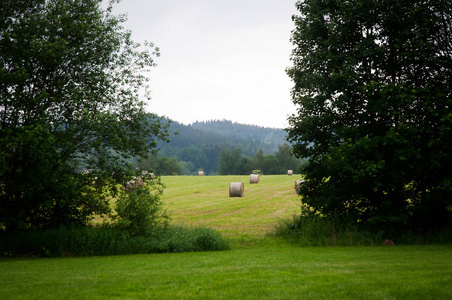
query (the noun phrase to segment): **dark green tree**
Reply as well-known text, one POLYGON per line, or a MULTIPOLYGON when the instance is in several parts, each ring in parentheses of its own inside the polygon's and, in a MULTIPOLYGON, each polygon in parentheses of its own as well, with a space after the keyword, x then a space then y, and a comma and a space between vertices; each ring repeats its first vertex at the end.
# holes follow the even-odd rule
MULTIPOLYGON (((262 149, 259 149, 259 150, 253 157, 248 159, 246 165, 244 166, 246 171, 246 173, 252 174, 253 170, 259 170, 263 171, 262 169, 264 166, 264 153, 262 149)), ((262 173, 265 174, 267 173, 262 173)))
POLYGON ((247 161, 247 158, 244 156, 239 148, 237 148, 231 151, 225 149, 220 152, 218 171, 219 175, 240 175, 246 173, 244 168, 247 161))
POLYGON ((178 158, 183 161, 191 161, 196 169, 202 169, 206 165, 207 159, 206 155, 201 147, 197 147, 193 145, 190 145, 190 146, 183 148, 179 151, 179 156, 178 158))
POLYGON ((181 175, 183 174, 181 165, 177 160, 176 158, 160 157, 156 157, 156 165, 155 170, 157 174, 166 175, 181 175))
POLYGON ((282 174, 285 172, 280 164, 280 162, 276 156, 272 154, 265 154, 264 157, 262 169, 261 169, 263 174, 282 174))
POLYGON ((281 167, 282 174, 287 172, 287 170, 292 170, 296 173, 298 171, 301 165, 301 161, 294 156, 292 152, 292 148, 289 144, 285 143, 282 145, 278 145, 278 150, 275 154, 279 162, 279 166, 281 167))
POLYGON ((163 175, 183 175, 182 167, 181 163, 177 159, 173 157, 170 158, 165 156, 157 156, 156 154, 152 154, 146 157, 138 159, 136 163, 132 164, 132 168, 136 171, 134 172, 140 175, 142 171, 154 172, 153 173, 160 176, 163 175))
POLYGON ((157 139, 165 139, 167 134, 158 117, 145 112, 145 103, 142 99, 148 99, 146 78, 143 73, 155 65, 153 59, 158 53, 158 49, 147 43, 142 46, 131 41, 131 34, 122 27, 125 17, 111 15, 112 5, 103 10, 101 0, 4 0, 0 6, 0 228, 12 231, 31 228, 36 229, 55 227, 64 224, 85 224, 93 214, 103 214, 110 210, 104 190, 126 180, 127 159, 132 156, 145 154, 155 147, 157 139))
POLYGON ((297 113, 289 118, 288 140, 294 143, 294 153, 299 157, 309 158, 309 163, 302 168, 307 180, 300 190, 304 202, 324 215, 347 218, 367 227, 385 231, 388 236, 405 229, 420 232, 432 231, 451 225, 452 199, 452 21, 452 0, 369 0, 343 1, 307 0, 296 2, 300 15, 293 17, 295 28, 292 37, 294 48, 292 56, 293 66, 287 72, 294 82, 292 93, 294 103, 299 106, 297 113))

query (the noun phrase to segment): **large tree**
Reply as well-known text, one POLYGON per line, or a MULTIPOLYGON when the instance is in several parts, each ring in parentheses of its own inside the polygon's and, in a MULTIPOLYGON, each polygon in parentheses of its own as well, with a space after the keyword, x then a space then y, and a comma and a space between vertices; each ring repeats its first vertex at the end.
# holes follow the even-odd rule
POLYGON ((289 139, 294 145, 294 154, 309 159, 309 164, 302 167, 307 179, 301 189, 302 201, 323 215, 347 218, 367 227, 384 231, 389 235, 404 229, 422 232, 435 230, 451 224, 452 196, 452 0, 354 0, 305 0, 296 3, 300 15, 293 17, 295 28, 292 37, 294 48, 292 56, 293 66, 287 71, 294 83, 292 94, 294 103, 298 106, 297 113, 290 117, 289 139))
POLYGON ((145 72, 154 65, 153 57, 158 56, 158 49, 151 44, 140 45, 131 41, 131 34, 122 27, 125 17, 111 15, 113 1, 106 9, 102 8, 102 0, 4 0, 0 6, 0 227, 10 231, 31 228, 45 228, 58 226, 62 224, 85 224, 92 215, 108 212, 109 207, 104 188, 126 180, 126 161, 128 157, 145 154, 155 147, 155 140, 166 136, 166 131, 157 116, 145 112, 145 100, 149 100, 145 72))

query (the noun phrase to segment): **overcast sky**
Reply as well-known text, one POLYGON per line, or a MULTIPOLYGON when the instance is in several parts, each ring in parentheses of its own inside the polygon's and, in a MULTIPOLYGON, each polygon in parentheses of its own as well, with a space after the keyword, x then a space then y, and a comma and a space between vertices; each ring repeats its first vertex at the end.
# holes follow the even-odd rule
POLYGON ((186 124, 204 120, 225 119, 240 123, 279 128, 287 127, 287 117, 296 111, 290 96, 292 83, 284 70, 290 66, 291 43, 290 38, 294 26, 290 16, 296 13, 295 0, 124 0, 116 6, 114 13, 128 13, 128 20, 124 27, 132 31, 132 37, 136 42, 150 41, 160 48, 161 56, 156 59, 157 67, 149 74, 152 98, 148 110, 186 124))

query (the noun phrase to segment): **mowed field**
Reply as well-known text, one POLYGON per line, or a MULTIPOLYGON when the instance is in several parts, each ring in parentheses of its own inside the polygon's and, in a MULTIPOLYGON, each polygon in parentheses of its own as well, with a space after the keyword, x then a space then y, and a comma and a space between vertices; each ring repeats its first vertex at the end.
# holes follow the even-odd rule
POLYGON ((249 184, 249 176, 163 176, 162 181, 166 186, 162 199, 171 216, 174 223, 180 223, 186 225, 211 227, 218 230, 225 236, 233 240, 246 240, 264 237, 280 219, 290 217, 293 213, 300 213, 300 198, 294 191, 294 181, 300 179, 300 175, 289 176, 285 175, 261 176, 258 184, 249 184), (244 197, 229 197, 229 182, 243 182, 245 187, 244 197))
POLYGON ((276 176, 262 176, 259 184, 249 184, 249 176, 170 176, 161 178, 166 187, 163 199, 166 208, 171 214, 173 223, 179 223, 191 226, 207 226, 217 229, 231 242, 232 250, 216 252, 149 254, 118 256, 38 259, 0 259, 0 299, 452 299, 452 245, 349 247, 302 247, 291 244, 282 239, 266 235, 279 219, 289 217, 300 209, 300 201, 294 191, 294 182, 299 176, 280 175, 276 176), (228 198, 229 182, 245 182, 245 194, 244 198, 228 198))

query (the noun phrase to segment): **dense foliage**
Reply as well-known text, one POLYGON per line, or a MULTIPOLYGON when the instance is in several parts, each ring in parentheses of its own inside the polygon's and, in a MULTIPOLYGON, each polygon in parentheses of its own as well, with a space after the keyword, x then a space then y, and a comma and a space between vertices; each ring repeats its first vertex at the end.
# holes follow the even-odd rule
MULTIPOLYGON (((138 170, 152 170, 155 174, 164 175, 184 175, 184 169, 182 165, 186 166, 185 162, 180 162, 174 157, 170 158, 166 156, 157 156, 155 153, 144 158, 140 158, 131 165, 138 170)), ((191 171, 187 171, 186 175, 190 175, 191 171)), ((190 167, 190 169, 193 169, 193 163, 190 167)))
POLYGON ((113 193, 118 183, 125 182, 127 175, 127 159, 131 156, 146 154, 156 146, 156 139, 165 139, 166 131, 159 118, 145 112, 145 103, 140 98, 150 99, 141 92, 148 90, 143 72, 154 66, 153 58, 159 51, 150 44, 140 46, 131 40, 131 34, 120 26, 125 17, 111 15, 111 5, 106 9, 101 8, 102 0, 4 0, 0 6, 0 227, 9 231, 52 228, 65 224, 85 224, 93 214, 103 214, 109 212, 106 189, 113 193))
POLYGON ((126 229, 131 235, 146 235, 159 228, 167 226, 168 216, 166 212, 162 207, 162 203, 159 197, 163 194, 164 186, 160 181, 160 177, 154 178, 153 174, 144 171, 141 176, 137 176, 127 183, 124 190, 120 190, 116 200, 114 220, 117 226, 122 229, 126 229))
POLYGON ((292 57, 293 65, 287 72, 294 82, 293 101, 299 107, 297 113, 290 117, 289 140, 295 144, 294 153, 299 157, 309 158, 309 163, 303 169, 307 179, 301 187, 302 201, 312 209, 323 214, 352 220, 365 227, 384 232, 388 236, 394 236, 406 229, 421 233, 437 230, 451 225, 452 205, 452 81, 452 2, 448 0, 412 1, 379 0, 337 1, 307 0, 296 2, 300 15, 293 18, 295 26, 292 37, 294 48, 292 57))

